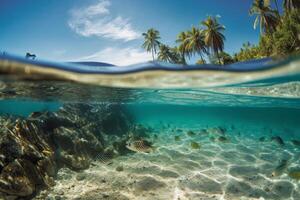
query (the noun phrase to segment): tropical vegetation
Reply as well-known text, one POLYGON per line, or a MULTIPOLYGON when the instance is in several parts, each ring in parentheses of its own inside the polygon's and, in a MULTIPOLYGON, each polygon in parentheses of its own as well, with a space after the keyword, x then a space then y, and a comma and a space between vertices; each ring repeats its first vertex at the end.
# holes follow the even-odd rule
POLYGON ((181 64, 187 64, 187 60, 191 59, 191 57, 199 57, 197 64, 204 64, 208 61, 213 64, 225 65, 230 63, 262 58, 267 57, 281 57, 300 53, 300 0, 254 0, 249 10, 249 14, 251 17, 255 16, 253 27, 255 29, 259 27, 260 32, 258 44, 251 44, 248 42, 244 43, 239 52, 230 55, 224 51, 224 43, 226 38, 224 34, 225 28, 219 21, 218 17, 209 16, 197 26, 193 26, 190 30, 183 31, 178 34, 176 41, 177 46, 171 47, 160 42, 160 32, 152 28, 143 34, 145 40, 144 41, 143 47, 147 52, 151 52, 154 62, 156 55, 158 61, 181 64))
POLYGON ((180 57, 177 49, 175 48, 170 48, 169 46, 162 44, 159 47, 158 60, 171 63, 180 63, 180 57))
POLYGON ((207 46, 215 56, 217 56, 219 63, 221 63, 219 52, 223 52, 224 48, 224 43, 225 37, 222 32, 225 30, 225 27, 219 24, 216 17, 211 17, 211 16, 206 19, 206 20, 202 22, 203 26, 205 26, 204 33, 205 40, 204 38, 205 43, 207 46))
POLYGON ((278 15, 279 15, 278 11, 273 10, 270 6, 270 1, 264 0, 254 0, 254 1, 250 10, 250 15, 256 15, 256 17, 254 23, 254 29, 256 29, 258 24, 259 24, 260 29, 260 33, 261 35, 265 33, 271 33, 275 31, 278 24, 280 20, 279 21, 278 15))
POLYGON ((156 54, 158 47, 159 49, 160 43, 159 41, 160 37, 159 31, 156 30, 152 28, 147 31, 148 32, 141 34, 144 36, 144 40, 143 49, 144 47, 147 51, 152 53, 153 62, 155 60, 154 55, 156 54))

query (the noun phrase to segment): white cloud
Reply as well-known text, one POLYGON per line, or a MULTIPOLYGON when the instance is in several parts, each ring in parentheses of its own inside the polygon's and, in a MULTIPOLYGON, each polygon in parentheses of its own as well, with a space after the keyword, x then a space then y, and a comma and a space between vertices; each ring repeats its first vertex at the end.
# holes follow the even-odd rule
POLYGON ((121 66, 129 65, 139 63, 146 62, 152 60, 151 55, 141 49, 129 47, 125 48, 114 48, 110 47, 105 49, 88 56, 78 59, 80 61, 93 61, 104 62, 113 64, 121 66))
POLYGON ((134 29, 131 24, 129 20, 120 16, 112 17, 109 8, 111 4, 109 0, 99 0, 96 4, 83 8, 79 9, 75 9, 71 11, 71 17, 68 22, 69 27, 77 33, 85 37, 94 36, 102 37, 111 39, 128 41, 137 39, 141 37, 141 33, 134 29))

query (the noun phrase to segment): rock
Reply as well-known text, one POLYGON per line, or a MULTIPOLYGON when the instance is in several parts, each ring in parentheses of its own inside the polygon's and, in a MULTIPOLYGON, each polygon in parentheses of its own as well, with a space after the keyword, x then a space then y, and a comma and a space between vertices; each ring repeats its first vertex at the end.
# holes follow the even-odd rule
POLYGON ((54 161, 54 152, 48 142, 39 123, 29 120, 18 119, 13 122, 12 121, 4 127, 0 129, 2 133, 0 137, 1 172, 0 177, 0 191, 10 195, 23 196, 27 196, 31 195, 40 189, 53 185, 53 178, 56 173, 56 165, 54 161))
POLYGON ((2 192, 11 195, 22 196, 20 197, 28 196, 34 193, 36 185, 33 181, 38 175, 34 169, 30 169, 30 167, 35 167, 33 166, 26 166, 26 164, 29 165, 29 163, 20 163, 23 162, 19 160, 15 160, 3 168, 3 169, 0 176, 0 192, 2 192), (29 171, 33 171, 33 174, 28 174, 29 171), (21 165, 23 164, 24 166, 21 165))
POLYGON ((18 196, 12 195, 5 195, 4 197, 4 195, 0 193, 0 200, 17 200, 18 198, 18 196))
POLYGON ((103 151, 103 146, 95 136, 90 133, 77 129, 61 127, 53 130, 53 134, 52 136, 57 148, 60 149, 60 154, 58 154, 59 161, 72 169, 77 170, 85 169, 89 167, 91 161, 95 155, 99 152, 103 151))
POLYGON ((60 163, 65 165, 71 169, 76 171, 86 169, 89 167, 91 160, 87 158, 83 155, 66 154, 68 153, 64 151, 62 151, 60 155, 59 160, 60 163))
POLYGON ((61 196, 56 195, 54 198, 56 200, 63 200, 63 197, 61 196))
POLYGON ((117 168, 116 166, 116 171, 120 172, 124 170, 123 166, 118 166, 117 168))
POLYGON ((81 181, 85 179, 86 178, 86 174, 84 173, 79 173, 78 175, 77 173, 76 180, 81 181))
MULTIPOLYGON (((131 126, 130 121, 122 108, 118 105, 99 105, 93 106, 86 104, 68 104, 56 112, 40 112, 31 114, 27 119, 10 116, 0 116, 0 197, 6 199, 13 196, 27 198, 36 194, 41 190, 51 187, 54 183, 54 177, 56 177, 59 168, 66 167, 76 171, 88 168, 95 157, 108 148, 112 148, 112 151, 121 154, 124 148, 124 143, 127 137, 123 137, 129 130, 131 126), (98 112, 91 112, 96 109, 98 112)), ((64 179, 65 177, 58 175, 58 178, 64 179)), ((80 181, 84 177, 77 177, 80 181)))

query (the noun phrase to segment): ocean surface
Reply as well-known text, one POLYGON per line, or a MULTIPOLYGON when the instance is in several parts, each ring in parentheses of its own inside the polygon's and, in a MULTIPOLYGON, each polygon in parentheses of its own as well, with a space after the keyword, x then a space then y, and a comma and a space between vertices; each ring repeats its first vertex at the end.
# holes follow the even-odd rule
POLYGON ((131 66, 87 66, 71 63, 57 63, 25 60, 17 57, 4 56, 0 58, 0 199, 120 199, 229 200, 251 200, 258 199, 299 200, 300 194, 300 57, 278 60, 267 59, 224 66, 183 66, 158 63, 148 63, 131 66))

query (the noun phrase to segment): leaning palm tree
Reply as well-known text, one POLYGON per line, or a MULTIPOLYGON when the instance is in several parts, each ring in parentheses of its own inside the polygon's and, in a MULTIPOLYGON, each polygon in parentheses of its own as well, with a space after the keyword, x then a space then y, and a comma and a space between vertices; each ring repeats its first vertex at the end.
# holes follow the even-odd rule
POLYGON ((254 28, 255 30, 258 24, 260 25, 260 34, 267 33, 265 32, 270 33, 274 32, 279 22, 278 16, 275 11, 271 9, 270 5, 267 1, 263 0, 254 0, 254 1, 250 10, 250 14, 252 15, 256 15, 256 18, 254 22, 254 28))
POLYGON ((210 50, 212 52, 217 55, 217 57, 219 61, 219 63, 221 63, 220 61, 219 52, 222 52, 224 49, 224 43, 225 37, 222 32, 226 29, 225 28, 223 25, 219 24, 216 17, 213 17, 209 16, 206 20, 202 22, 202 24, 205 28, 203 32, 204 32, 204 39, 205 43, 210 50))
POLYGON ((284 0, 283 5, 285 9, 286 12, 288 12, 294 9, 296 9, 300 8, 300 1, 298 0, 284 0))
POLYGON ((144 41, 143 48, 145 48, 147 52, 151 52, 152 54, 153 62, 154 60, 154 53, 155 55, 160 44, 159 40, 160 38, 160 36, 159 31, 156 30, 152 28, 147 31, 147 32, 142 34, 144 37, 144 41))
POLYGON ((189 57, 190 57, 190 53, 188 48, 187 47, 189 42, 188 33, 186 32, 181 32, 177 37, 176 43, 180 44, 179 45, 177 48, 178 51, 181 55, 183 59, 183 63, 186 63, 186 56, 189 57))
POLYGON ((198 54, 201 58, 201 59, 204 63, 204 60, 203 55, 208 53, 208 51, 204 40, 204 36, 203 31, 195 27, 191 27, 193 28, 189 31, 188 30, 187 43, 186 49, 187 47, 187 52, 190 52, 190 54, 198 54))

